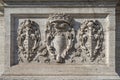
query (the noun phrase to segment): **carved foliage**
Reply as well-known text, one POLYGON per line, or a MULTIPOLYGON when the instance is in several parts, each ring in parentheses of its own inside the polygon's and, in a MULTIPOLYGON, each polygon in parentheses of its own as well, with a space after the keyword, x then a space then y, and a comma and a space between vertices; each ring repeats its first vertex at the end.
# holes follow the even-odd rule
POLYGON ((80 63, 87 61, 85 62, 93 62, 99 57, 99 60, 101 60, 105 55, 103 51, 104 37, 103 27, 102 26, 99 21, 95 20, 96 21, 91 20, 87 20, 84 22, 82 24, 77 32, 78 32, 78 37, 76 36, 74 26, 74 20, 70 15, 64 14, 54 14, 49 16, 46 26, 45 35, 45 41, 42 43, 41 43, 39 26, 34 22, 30 20, 26 20, 23 22, 21 24, 18 28, 18 39, 17 37, 18 43, 18 48, 19 58, 19 62, 29 62, 34 61, 43 62, 41 61, 48 62, 54 62, 54 61, 58 63, 66 63, 66 61, 70 60, 70 62, 74 62, 76 58, 80 58, 76 60, 80 63), (76 37, 78 41, 75 44, 75 41, 76 37), (73 46, 77 44, 78 46, 79 47, 75 47, 73 46), (99 56, 101 56, 102 54, 102 57, 99 56), (46 59, 43 59, 44 58, 46 59))
POLYGON ((95 21, 91 20, 86 20, 80 27, 79 33, 77 34, 79 34, 79 38, 80 44, 78 48, 77 47, 77 52, 81 54, 82 60, 82 61, 86 61, 89 60, 93 62, 97 57, 103 55, 101 56, 105 55, 102 53, 103 49, 103 45, 104 37, 103 28, 101 24, 96 20, 95 21))
POLYGON ((40 51, 44 51, 47 53, 43 55, 43 56, 47 54, 50 56, 48 56, 50 60, 54 60, 59 63, 61 63, 65 62, 66 57, 69 53, 69 50, 72 48, 73 44, 73 39, 74 41, 73 37, 74 33, 73 35, 72 23, 73 19, 71 16, 64 14, 57 14, 53 15, 50 15, 48 19, 47 26, 46 24, 45 39, 45 47, 42 48, 41 50, 40 48, 40 51), (44 48, 44 50, 42 50, 42 49, 44 48))
POLYGON ((34 22, 30 20, 26 20, 22 22, 18 28, 18 38, 17 36, 18 44, 18 50, 19 58, 19 62, 31 62, 37 53, 37 50, 39 46, 40 39, 40 35, 39 26, 34 22))

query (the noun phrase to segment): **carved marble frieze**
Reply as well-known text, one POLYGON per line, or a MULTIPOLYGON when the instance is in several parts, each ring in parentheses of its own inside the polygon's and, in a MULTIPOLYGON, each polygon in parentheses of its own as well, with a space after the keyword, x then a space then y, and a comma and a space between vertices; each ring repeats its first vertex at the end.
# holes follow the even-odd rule
POLYGON ((104 39, 104 32, 102 24, 97 20, 87 20, 85 21, 80 25, 78 30, 75 30, 75 22, 74 18, 70 15, 66 14, 53 14, 51 15, 50 15, 46 22, 46 26, 40 26, 35 22, 31 20, 26 20, 22 22, 18 28, 18 35, 17 39, 18 45, 18 51, 19 63, 23 62, 29 62, 50 63, 61 63, 70 64, 74 63, 79 64, 90 63, 94 63, 98 64, 101 63, 105 63, 105 59, 104 44, 105 40, 104 39), (45 37, 45 41, 41 41, 41 32, 40 27, 44 27, 45 29, 44 33, 45 37))

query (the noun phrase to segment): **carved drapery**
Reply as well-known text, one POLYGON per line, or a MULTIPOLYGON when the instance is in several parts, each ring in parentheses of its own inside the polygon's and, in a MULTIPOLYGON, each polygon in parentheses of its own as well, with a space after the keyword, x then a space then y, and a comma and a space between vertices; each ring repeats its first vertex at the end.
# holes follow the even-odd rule
POLYGON ((18 29, 18 45, 19 61, 22 62, 29 62, 33 61, 42 62, 40 61, 46 62, 50 62, 65 63, 69 62, 71 63, 76 62, 80 63, 85 62, 94 62, 97 60, 98 62, 103 60, 102 59, 106 56, 105 55, 103 51, 104 39, 104 33, 103 28, 100 22, 96 20, 95 21, 91 20, 87 20, 83 22, 80 26, 79 30, 75 31, 78 33, 78 37, 76 36, 74 27, 75 21, 70 15, 64 14, 54 14, 49 16, 46 26, 45 35, 45 41, 41 41, 43 42, 41 44, 40 33, 39 27, 41 27, 36 23, 30 20, 26 20, 23 22, 21 24, 18 29), (79 43, 75 43, 75 39, 77 39, 79 43), (76 44, 79 46, 75 47, 76 44), (44 57, 46 59, 41 59, 44 57))

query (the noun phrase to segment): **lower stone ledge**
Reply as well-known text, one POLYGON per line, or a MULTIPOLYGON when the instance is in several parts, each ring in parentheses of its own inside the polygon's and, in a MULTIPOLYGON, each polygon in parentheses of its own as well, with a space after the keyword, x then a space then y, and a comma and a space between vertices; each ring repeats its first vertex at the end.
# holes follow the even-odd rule
POLYGON ((1 75, 0 80, 120 80, 120 77, 118 76, 2 76, 1 75))

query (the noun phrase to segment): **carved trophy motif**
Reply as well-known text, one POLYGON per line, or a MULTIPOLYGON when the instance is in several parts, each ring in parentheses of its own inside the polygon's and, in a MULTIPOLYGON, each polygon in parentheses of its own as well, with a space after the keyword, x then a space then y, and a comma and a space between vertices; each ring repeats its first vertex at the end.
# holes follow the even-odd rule
POLYGON ((104 37, 103 28, 101 24, 96 19, 95 21, 91 20, 87 20, 80 26, 80 30, 78 31, 80 44, 78 48, 77 49, 77 53, 81 55, 80 57, 81 57, 83 62, 86 61, 90 60, 92 63, 98 56, 99 58, 99 60, 103 58, 105 54, 101 51, 103 51, 103 47, 104 37), (103 57, 100 57, 101 56, 103 57))
POLYGON ((43 54, 44 54, 43 57, 46 54, 48 54, 50 59, 46 59, 49 60, 53 59, 58 63, 64 63, 65 61, 65 57, 69 54, 69 50, 72 48, 73 44, 73 40, 74 40, 73 36, 74 34, 74 30, 72 29, 73 27, 72 25, 73 19, 70 15, 62 14, 53 14, 55 15, 50 15, 48 19, 48 20, 45 33, 45 46, 44 46, 41 48, 40 48, 39 52, 42 52, 41 56, 43 54))
POLYGON ((46 43, 47 49, 50 55, 54 56, 54 59, 59 63, 63 63, 65 59, 65 57, 69 54, 69 50, 72 48, 73 44, 73 39, 74 41, 73 37, 74 33, 73 35, 73 28, 72 30, 73 26, 72 25, 73 19, 70 15, 62 14, 54 14, 56 15, 52 15, 48 18, 48 22, 46 32, 46 43))
POLYGON ((45 39, 41 39, 41 36, 39 26, 36 22, 30 20, 26 20, 22 22, 18 28, 18 35, 17 39, 18 43, 18 52, 19 62, 36 62, 36 61, 40 63, 50 63, 48 62, 55 63, 78 63, 78 64, 85 63, 89 63, 87 64, 93 63, 97 63, 104 62, 104 56, 105 58, 104 49, 104 33, 103 28, 100 22, 96 20, 95 21, 91 20, 87 20, 83 22, 79 29, 75 31, 75 25, 74 27, 75 22, 73 18, 69 15, 65 14, 54 14, 49 16, 45 29, 45 33, 42 33, 42 37, 44 34, 45 39))
POLYGON ((37 50, 39 46, 40 39, 40 35, 39 26, 33 21, 30 20, 26 20, 22 22, 18 28, 18 38, 17 36, 18 44, 18 48, 19 62, 31 62, 33 60, 37 53, 37 50))

